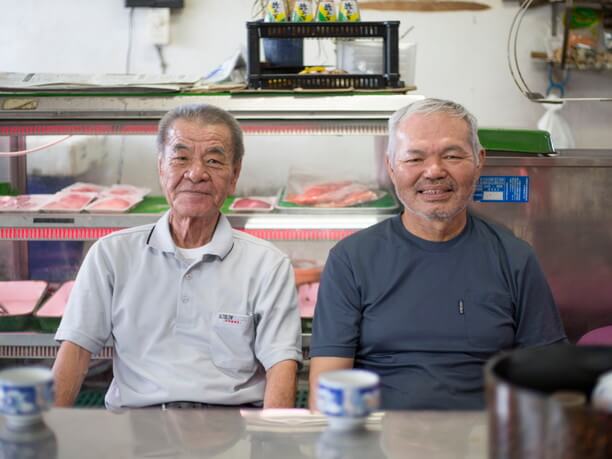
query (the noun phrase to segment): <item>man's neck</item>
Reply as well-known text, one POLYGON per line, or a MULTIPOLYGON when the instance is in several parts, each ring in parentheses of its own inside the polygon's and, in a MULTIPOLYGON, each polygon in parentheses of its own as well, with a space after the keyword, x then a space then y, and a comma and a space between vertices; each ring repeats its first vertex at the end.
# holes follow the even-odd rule
POLYGON ((450 220, 430 220, 405 210, 401 216, 402 222, 407 231, 416 236, 422 239, 433 242, 443 242, 451 240, 460 234, 467 224, 467 210, 461 212, 450 220))
POLYGON ((204 245, 211 241, 221 213, 217 213, 216 217, 181 217, 171 213, 169 220, 170 229, 173 240, 178 247, 185 248, 196 248, 204 245))

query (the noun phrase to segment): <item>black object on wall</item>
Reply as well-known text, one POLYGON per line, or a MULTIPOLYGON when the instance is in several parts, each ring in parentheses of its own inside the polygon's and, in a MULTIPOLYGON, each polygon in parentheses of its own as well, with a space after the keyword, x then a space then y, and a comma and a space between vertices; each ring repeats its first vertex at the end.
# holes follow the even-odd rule
POLYGON ((184 7, 184 0, 125 0, 125 7, 133 7, 166 8, 171 8, 175 9, 184 7))

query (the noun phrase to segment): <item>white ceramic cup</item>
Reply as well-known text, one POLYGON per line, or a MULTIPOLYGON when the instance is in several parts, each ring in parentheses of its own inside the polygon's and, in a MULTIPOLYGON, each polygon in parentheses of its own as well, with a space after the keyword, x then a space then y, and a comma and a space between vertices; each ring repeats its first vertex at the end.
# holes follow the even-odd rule
POLYGON ((6 419, 6 428, 18 430, 28 428, 42 421, 42 413, 52 405, 54 400, 54 391, 52 371, 44 367, 15 367, 0 371, 0 412, 6 419))
POLYGON ((324 372, 319 376, 317 394, 317 408, 328 417, 329 427, 334 430, 350 430, 362 426, 366 418, 370 413, 378 408, 380 399, 379 376, 371 371, 356 369, 324 372))

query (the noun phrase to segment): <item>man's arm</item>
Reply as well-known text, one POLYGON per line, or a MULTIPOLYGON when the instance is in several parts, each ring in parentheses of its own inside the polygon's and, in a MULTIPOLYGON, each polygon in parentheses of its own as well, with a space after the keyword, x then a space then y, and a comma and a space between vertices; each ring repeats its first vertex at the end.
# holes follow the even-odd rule
POLYGON ((266 385, 264 397, 264 408, 293 408, 295 405, 295 399, 297 384, 297 362, 293 360, 284 360, 277 363, 267 370, 266 375, 266 385))
POLYGON ((348 369, 353 368, 354 362, 354 358, 334 357, 313 357, 310 362, 309 385, 309 408, 313 411, 317 410, 316 402, 318 378, 320 374, 329 371, 348 369))
POLYGON ((69 341, 63 341, 58 352, 53 368, 53 372, 55 384, 55 406, 64 407, 73 405, 88 370, 91 357, 91 353, 85 349, 69 341))

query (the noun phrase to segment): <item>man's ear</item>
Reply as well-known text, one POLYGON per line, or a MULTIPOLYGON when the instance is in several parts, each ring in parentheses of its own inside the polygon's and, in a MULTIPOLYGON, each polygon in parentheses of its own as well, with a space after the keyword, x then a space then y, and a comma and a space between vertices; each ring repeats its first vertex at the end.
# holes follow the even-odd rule
POLYGON ((385 157, 385 164, 388 175, 393 185, 395 185, 395 181, 393 165, 388 154, 385 157))
POLYGON ((241 159, 238 163, 234 163, 233 165, 233 169, 232 188, 231 193, 235 192, 236 185, 240 175, 242 165, 242 161, 241 159))
POLYGON ((478 154, 479 162, 479 169, 481 170, 484 166, 484 165, 486 158, 486 152, 482 147, 478 154))

